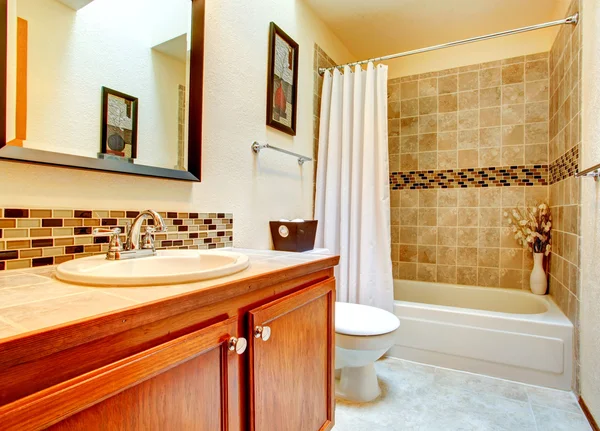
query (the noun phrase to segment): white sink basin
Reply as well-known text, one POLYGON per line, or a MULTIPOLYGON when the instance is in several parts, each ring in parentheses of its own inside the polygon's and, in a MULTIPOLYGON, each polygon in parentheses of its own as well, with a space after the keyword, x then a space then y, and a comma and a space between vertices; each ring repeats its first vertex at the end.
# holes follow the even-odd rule
POLYGON ((57 267, 56 274, 58 279, 69 282, 101 286, 135 286, 173 284, 190 282, 222 277, 241 271, 248 267, 249 261, 248 257, 240 253, 225 251, 184 250, 159 250, 155 256, 124 260, 112 261, 106 260, 105 254, 66 262, 57 267))

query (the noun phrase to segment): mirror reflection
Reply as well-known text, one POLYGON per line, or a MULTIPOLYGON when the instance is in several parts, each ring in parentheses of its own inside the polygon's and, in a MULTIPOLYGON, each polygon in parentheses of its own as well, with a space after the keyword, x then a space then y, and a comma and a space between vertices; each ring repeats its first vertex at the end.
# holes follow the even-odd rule
POLYGON ((8 0, 7 142, 13 146, 171 169, 187 170, 187 118, 191 12, 191 0, 8 0))

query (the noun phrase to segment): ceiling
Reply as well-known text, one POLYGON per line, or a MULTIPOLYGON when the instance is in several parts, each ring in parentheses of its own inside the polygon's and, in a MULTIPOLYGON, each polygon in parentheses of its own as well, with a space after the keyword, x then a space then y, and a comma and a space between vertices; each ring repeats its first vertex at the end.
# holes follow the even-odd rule
MULTIPOLYGON (((305 0, 315 12, 338 37, 348 50, 359 59, 375 57, 501 31, 563 18, 568 6, 568 0, 305 0)), ((546 32, 548 39, 548 49, 551 45, 554 33, 546 32)))

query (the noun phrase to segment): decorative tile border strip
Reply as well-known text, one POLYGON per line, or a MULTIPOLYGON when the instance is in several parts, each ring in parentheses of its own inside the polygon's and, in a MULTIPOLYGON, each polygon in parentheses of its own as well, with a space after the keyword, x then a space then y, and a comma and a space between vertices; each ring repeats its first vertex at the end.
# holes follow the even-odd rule
POLYGON ((565 152, 565 153, 550 164, 550 185, 570 177, 573 176, 578 172, 579 166, 579 143, 573 147, 565 152))
MULTIPOLYGON (((19 269, 57 264, 70 260, 107 252, 109 238, 105 236, 92 236, 94 227, 119 228, 124 232, 124 226, 131 223, 139 211, 109 210, 19 209, 7 208, 0 210, 0 270, 19 269)), ((167 226, 168 232, 154 234, 157 249, 212 249, 232 246, 233 236, 233 215, 228 213, 194 213, 160 212, 167 226)))
POLYGON ((393 190, 414 189, 457 188, 480 187, 532 186, 539 186, 548 185, 548 165, 532 165, 526 166, 491 167, 442 170, 395 172, 390 173, 390 185, 393 190))

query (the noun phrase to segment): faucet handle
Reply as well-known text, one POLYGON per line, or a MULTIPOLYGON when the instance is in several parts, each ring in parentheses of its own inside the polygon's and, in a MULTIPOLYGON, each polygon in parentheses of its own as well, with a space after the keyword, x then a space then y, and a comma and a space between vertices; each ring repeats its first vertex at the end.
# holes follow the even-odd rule
POLYGON ((146 231, 142 239, 142 249, 150 249, 154 251, 155 247, 153 235, 158 230, 151 226, 147 226, 146 231))
POLYGON ((93 230, 93 236, 110 236, 110 240, 107 255, 107 260, 114 260, 118 258, 118 256, 123 250, 122 244, 120 239, 121 229, 119 228, 97 228, 93 230))

